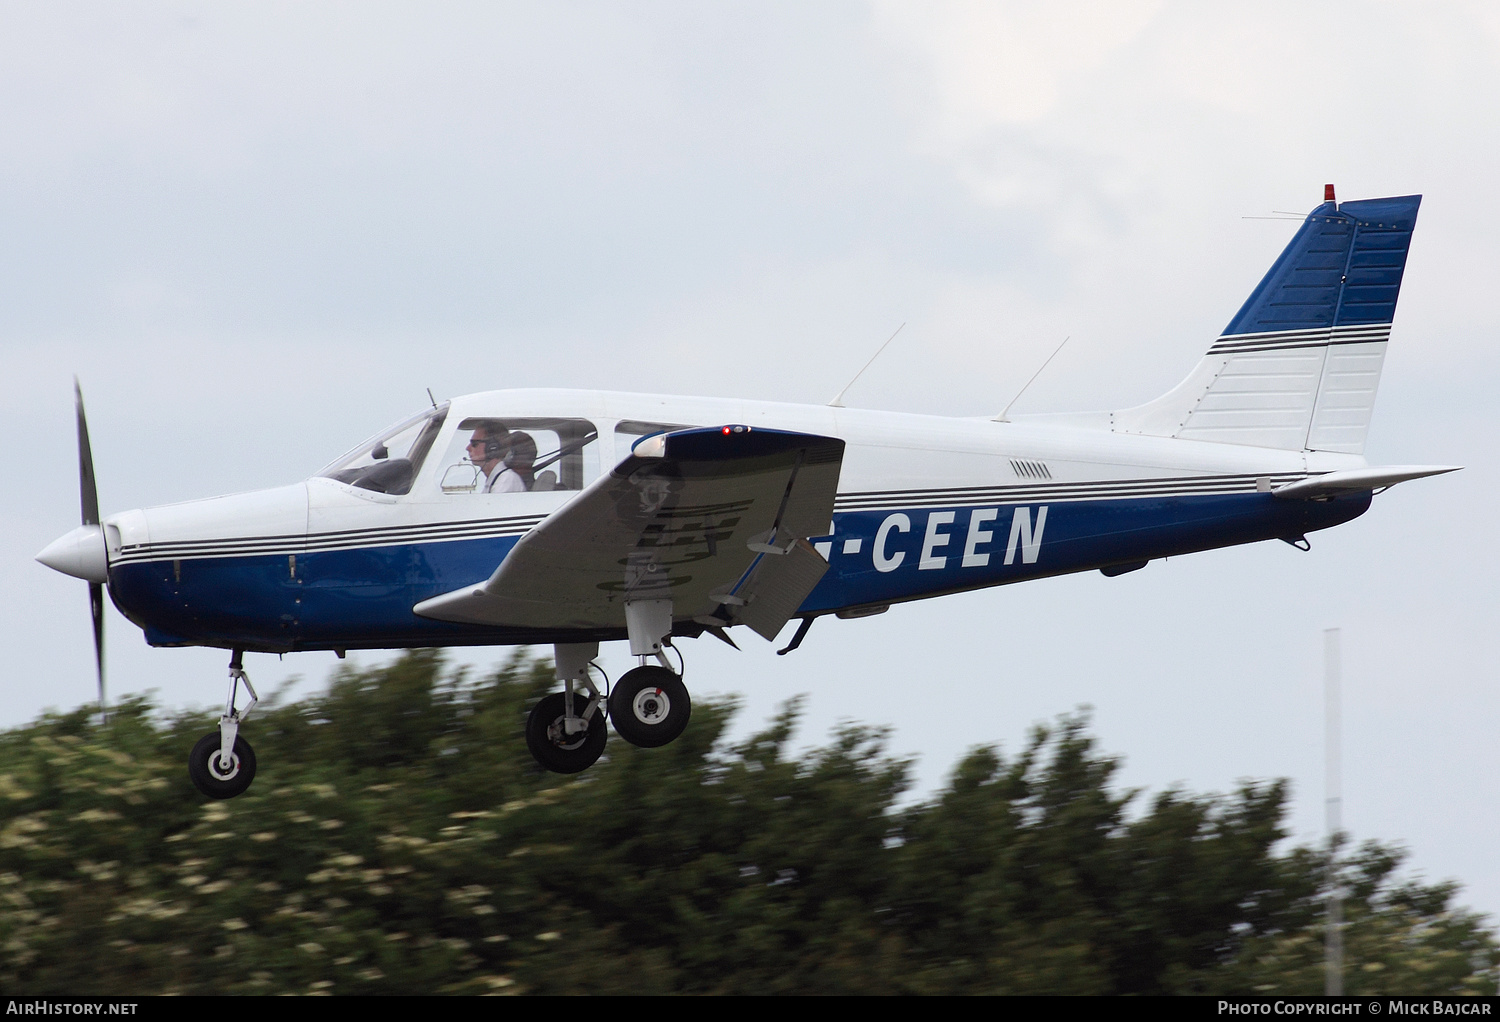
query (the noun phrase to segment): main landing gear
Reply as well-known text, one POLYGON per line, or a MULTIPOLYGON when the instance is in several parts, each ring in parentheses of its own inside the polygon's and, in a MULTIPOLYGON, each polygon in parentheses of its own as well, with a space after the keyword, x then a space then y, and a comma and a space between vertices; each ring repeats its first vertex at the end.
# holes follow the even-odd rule
MULTIPOLYGON (((641 748, 659 748, 678 738, 686 728, 691 714, 691 700, 679 674, 671 670, 662 648, 671 629, 671 601, 650 601, 664 606, 640 608, 641 604, 627 604, 632 654, 639 656, 641 664, 620 677, 607 698, 607 714, 618 736, 641 748), (646 663, 653 655, 661 665, 646 663)), ((590 663, 598 654, 598 643, 556 644, 554 648, 557 676, 565 691, 546 696, 531 710, 526 727, 527 748, 545 769, 560 773, 577 773, 594 764, 602 753, 608 736, 604 721, 606 704, 589 674, 590 663)))
POLYGON ((259 700, 242 665, 243 651, 233 650, 229 672, 231 683, 224 713, 221 717, 218 731, 204 736, 195 745, 189 756, 188 767, 190 779, 200 792, 211 798, 224 799, 235 797, 247 789, 254 778, 257 765, 254 750, 238 733, 239 727, 259 700), (235 707, 238 689, 242 682, 250 699, 242 711, 235 707))
POLYGON ((627 672, 613 688, 609 697, 609 717, 617 733, 631 744, 645 748, 661 747, 676 739, 686 727, 691 711, 691 705, 687 690, 677 674, 662 666, 644 665, 627 672))

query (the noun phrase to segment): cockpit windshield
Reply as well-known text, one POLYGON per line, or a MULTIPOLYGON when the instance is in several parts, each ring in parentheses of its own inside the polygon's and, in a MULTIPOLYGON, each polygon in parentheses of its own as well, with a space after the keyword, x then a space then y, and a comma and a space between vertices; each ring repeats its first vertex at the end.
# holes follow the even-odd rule
POLYGON ((406 420, 380 433, 326 467, 318 475, 364 489, 387 494, 403 495, 408 493, 445 420, 448 408, 446 403, 439 407, 406 420))

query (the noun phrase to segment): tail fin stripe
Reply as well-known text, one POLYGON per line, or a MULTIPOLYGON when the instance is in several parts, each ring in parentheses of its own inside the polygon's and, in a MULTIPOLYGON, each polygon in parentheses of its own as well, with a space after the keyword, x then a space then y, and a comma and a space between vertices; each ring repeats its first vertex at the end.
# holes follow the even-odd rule
POLYGON ((1334 327, 1320 327, 1292 330, 1266 331, 1254 333, 1223 334, 1218 338, 1218 342, 1235 341, 1252 341, 1260 339, 1281 338, 1289 338, 1303 336, 1316 339, 1332 335, 1337 336, 1353 333, 1360 333, 1390 328, 1390 323, 1369 323, 1367 324, 1347 324, 1334 327))
POLYGON ((1256 351, 1327 347, 1333 345, 1355 344, 1388 340, 1391 325, 1383 324, 1326 329, 1264 333, 1253 335, 1233 335, 1219 338, 1210 349, 1210 355, 1233 354, 1256 351))

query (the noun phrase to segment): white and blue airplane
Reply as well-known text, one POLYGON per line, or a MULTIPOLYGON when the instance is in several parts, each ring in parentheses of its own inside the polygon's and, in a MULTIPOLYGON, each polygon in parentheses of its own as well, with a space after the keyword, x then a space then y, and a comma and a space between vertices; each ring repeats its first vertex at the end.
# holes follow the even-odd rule
POLYGON ((376 434, 311 478, 290 486, 99 516, 81 394, 77 402, 84 523, 39 554, 41 563, 90 582, 102 705, 102 589, 153 646, 209 646, 231 650, 229 695, 219 728, 192 749, 189 773, 203 794, 224 799, 247 789, 257 764, 240 728, 257 698, 243 669, 243 653, 553 643, 559 691, 542 699, 528 717, 527 744, 543 767, 566 774, 588 768, 605 748, 607 714, 620 738, 645 748, 668 744, 687 726, 691 701, 666 651, 705 632, 728 642, 739 625, 773 640, 794 617, 801 623, 782 654, 798 647, 815 619, 878 615, 897 603, 1090 569, 1113 577, 1169 556, 1277 538, 1307 548, 1306 535, 1359 517, 1386 486, 1453 470, 1450 466, 1368 466, 1362 453, 1421 196, 1337 202, 1330 185, 1282 254, 1184 382, 1150 403, 1114 412, 959 418, 763 402, 554 389, 496 391, 455 398, 376 434), (625 640, 638 664, 602 695, 590 672, 601 642, 625 640))

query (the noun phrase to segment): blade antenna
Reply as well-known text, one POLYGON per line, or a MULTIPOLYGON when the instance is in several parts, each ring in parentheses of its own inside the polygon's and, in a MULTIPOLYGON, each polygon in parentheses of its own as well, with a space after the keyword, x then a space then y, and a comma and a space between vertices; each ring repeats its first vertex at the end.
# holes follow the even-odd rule
MULTIPOLYGON (((77 423, 80 481, 81 524, 98 526, 100 521, 97 488, 80 382, 75 374, 75 406, 77 423)), ((102 723, 108 724, 108 712, 105 691, 104 646, 104 613, 103 584, 89 583, 89 596, 94 642, 98 699, 102 723)))
POLYGON ((842 399, 844 395, 873 363, 902 330, 906 324, 904 321, 880 347, 871 358, 841 391, 829 402, 828 407, 843 408, 842 399))
POLYGON ((1070 334, 1058 346, 1048 358, 1007 405, 1003 411, 992 421, 1003 422, 1009 422, 1008 413, 1013 406, 1063 348, 1070 339, 1070 334))

